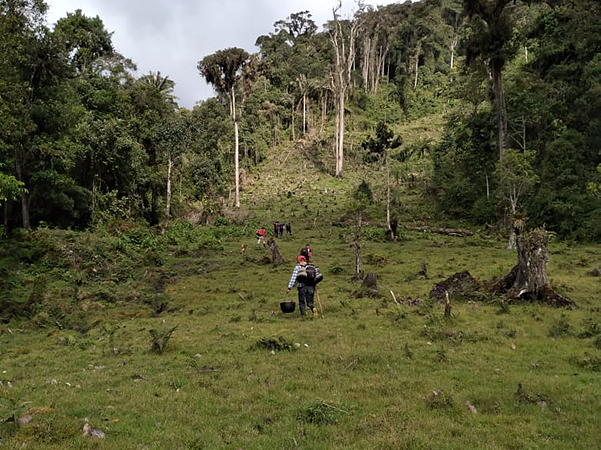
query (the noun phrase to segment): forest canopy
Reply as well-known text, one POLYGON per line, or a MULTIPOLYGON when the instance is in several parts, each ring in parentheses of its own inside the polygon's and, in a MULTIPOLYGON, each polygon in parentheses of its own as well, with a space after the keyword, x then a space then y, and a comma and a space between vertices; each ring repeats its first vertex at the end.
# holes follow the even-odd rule
POLYGON ((345 138, 345 131, 366 142, 382 122, 392 128, 428 116, 445 116, 441 139, 418 148, 403 147, 404 152, 428 148, 432 164, 425 192, 442 217, 478 225, 506 222, 519 213, 531 226, 543 225, 563 237, 587 240, 601 239, 601 6, 596 0, 424 0, 377 7, 358 7, 350 18, 335 14, 321 31, 308 11, 292 12, 255 40, 256 53, 244 55, 221 87, 217 65, 210 70, 207 63, 217 61, 216 55, 198 55, 200 75, 215 85, 217 94, 189 110, 179 107, 173 93, 174 81, 157 71, 136 77, 134 63, 116 49, 101 17, 88 17, 80 10, 68 14, 51 29, 46 22, 47 4, 40 0, 0 0, 0 214, 3 232, 46 225, 64 228, 87 229, 112 219, 138 220, 153 227, 193 211, 208 221, 234 201, 229 194, 241 175, 260 170, 262 162, 285 144, 301 140, 319 148, 336 148, 336 154, 323 161, 326 172, 339 177, 367 161, 362 157, 348 161, 348 152, 367 152, 345 138), (510 205, 505 200, 506 180, 496 176, 506 154, 517 161, 516 154, 528 154, 529 189, 510 205))

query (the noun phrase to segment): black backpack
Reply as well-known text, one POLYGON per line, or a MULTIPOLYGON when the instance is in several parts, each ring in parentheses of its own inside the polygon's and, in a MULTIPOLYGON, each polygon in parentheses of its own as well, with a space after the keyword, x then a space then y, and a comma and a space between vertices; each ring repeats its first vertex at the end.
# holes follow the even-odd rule
POLYGON ((309 286, 315 286, 323 280, 323 276, 320 272, 318 268, 311 264, 309 264, 305 267, 306 275, 306 281, 303 283, 309 286))

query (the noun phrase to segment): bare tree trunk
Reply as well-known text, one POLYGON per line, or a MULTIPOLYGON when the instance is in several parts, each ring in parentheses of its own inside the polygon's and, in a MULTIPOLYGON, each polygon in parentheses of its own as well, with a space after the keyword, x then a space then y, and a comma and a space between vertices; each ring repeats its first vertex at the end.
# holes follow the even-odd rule
POLYGON ((292 103, 292 107, 291 111, 292 117, 291 127, 292 131, 292 140, 295 141, 295 113, 294 100, 292 103))
POLYGON ((450 47, 451 52, 450 69, 453 70, 454 66, 454 56, 455 50, 457 43, 458 39, 457 35, 454 35, 451 42, 450 47))
POLYGON ((322 92, 322 100, 321 117, 320 132, 323 132, 325 124, 326 115, 327 99, 327 91, 323 91, 325 92, 322 92))
POLYGON ((343 177, 344 141, 344 111, 345 97, 344 92, 340 92, 338 108, 339 108, 339 120, 338 124, 339 128, 338 137, 338 143, 336 157, 336 177, 341 178, 343 177))
POLYGON ((334 24, 333 29, 330 33, 330 39, 334 48, 335 56, 333 75, 333 85, 338 96, 338 114, 339 118, 338 127, 338 138, 336 154, 336 169, 335 174, 338 178, 342 178, 343 174, 343 164, 344 156, 343 152, 344 144, 344 105, 346 92, 352 81, 351 75, 355 60, 355 40, 362 25, 359 19, 364 9, 364 5, 360 5, 359 10, 355 14, 355 19, 350 21, 350 29, 344 30, 338 18, 338 12, 341 7, 341 2, 337 7, 333 9, 333 14, 334 24))
POLYGON ((358 221, 355 228, 355 240, 353 244, 354 251, 355 255, 355 275, 358 280, 361 276, 361 227, 362 225, 361 214, 359 214, 358 221))
POLYGON ((170 216, 170 212, 172 192, 172 172, 173 162, 172 157, 169 151, 168 160, 167 185, 166 190, 166 202, 165 217, 163 226, 161 234, 164 235, 166 231, 169 224, 170 216))
POLYGON ((239 165, 239 133, 237 116, 236 109, 235 90, 233 85, 230 93, 230 114, 232 119, 234 123, 235 139, 235 153, 234 157, 235 161, 235 206, 240 208, 239 185, 240 176, 239 165))
POLYGON ((415 72, 414 85, 414 89, 416 89, 418 81, 418 71, 419 55, 419 51, 416 55, 415 62, 415 72))
POLYGON ((499 159, 503 158, 506 145, 507 127, 507 118, 505 100, 502 77, 502 68, 499 62, 493 60, 491 63, 491 67, 493 86, 495 97, 495 103, 497 115, 498 141, 499 155, 499 159))
POLYGON ((509 242, 508 243, 507 249, 510 250, 515 250, 517 247, 517 238, 515 230, 513 226, 510 226, 509 242))
POLYGON ((517 237, 516 230, 514 226, 514 219, 516 214, 517 208, 517 197, 515 197, 510 199, 511 205, 511 211, 510 224, 509 229, 510 229, 508 246, 507 247, 508 250, 515 250, 517 247, 517 237))
POLYGON ((98 174, 94 173, 92 181, 92 207, 91 205, 92 213, 92 217, 94 217, 95 212, 96 208, 97 194, 97 175, 98 174))
POLYGON ((306 93, 303 93, 303 135, 307 134, 306 133, 306 93))
POLYGON ((7 201, 5 201, 3 207, 4 205, 4 216, 3 220, 4 226, 4 232, 7 233, 8 233, 9 229, 9 223, 8 219, 9 213, 9 202, 7 201))
MULTIPOLYGON (((29 209, 30 203, 31 198, 29 193, 25 191, 22 191, 20 198, 22 217, 22 225, 24 229, 31 229, 29 209)), ((16 150, 15 153, 15 167, 17 178, 19 181, 23 182, 22 168, 21 163, 20 156, 16 150)))
MULTIPOLYGON (((390 172, 388 156, 386 156, 386 181, 387 193, 386 212, 387 226, 388 230, 392 230, 391 226, 390 211, 390 172)), ((394 241, 394 233, 392 237, 394 241)))
POLYGON ((372 40, 370 36, 367 36, 363 42, 362 68, 362 73, 364 84, 364 89, 366 93, 369 91, 370 80, 369 75, 370 77, 370 60, 372 40))

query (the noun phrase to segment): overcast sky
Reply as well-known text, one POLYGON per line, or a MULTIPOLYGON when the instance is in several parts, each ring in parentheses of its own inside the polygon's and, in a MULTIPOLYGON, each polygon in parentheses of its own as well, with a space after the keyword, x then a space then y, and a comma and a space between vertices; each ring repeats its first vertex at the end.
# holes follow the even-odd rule
MULTIPOLYGON (((46 0, 49 5, 48 21, 51 26, 68 13, 80 8, 87 17, 99 16, 103 21, 106 29, 113 33, 113 44, 118 52, 133 60, 138 68, 137 75, 160 71, 162 75, 167 75, 176 82, 175 93, 181 106, 190 108, 198 101, 215 95, 212 88, 204 83, 197 70, 198 61, 215 51, 231 47, 240 47, 254 53, 258 50, 254 45, 256 38, 274 31, 273 25, 276 21, 287 18, 291 13, 308 10, 313 14, 312 18, 319 27, 332 18, 332 7, 337 4, 337 0, 46 0)), ((392 0, 366 0, 365 4, 380 5, 399 2, 392 0)), ((343 2, 344 15, 348 15, 355 5, 351 0, 343 2)))

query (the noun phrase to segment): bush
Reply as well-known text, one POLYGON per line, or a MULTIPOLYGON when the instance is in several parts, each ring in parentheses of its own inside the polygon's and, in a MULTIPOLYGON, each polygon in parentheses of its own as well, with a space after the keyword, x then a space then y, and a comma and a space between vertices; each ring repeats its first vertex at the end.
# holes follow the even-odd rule
POLYGON ((290 341, 282 336, 277 337, 265 337, 258 339, 254 346, 255 348, 260 349, 264 349, 274 351, 291 351, 295 350, 294 344, 290 341))
POLYGON ((167 242, 170 244, 184 247, 190 243, 199 248, 210 249, 221 249, 221 243, 214 230, 208 227, 204 227, 196 226, 186 220, 181 219, 172 222, 166 233, 167 242))
POLYGON ((344 269, 340 264, 340 263, 336 261, 334 262, 333 262, 329 269, 329 272, 334 275, 340 275, 340 274, 344 273, 344 269))
POLYGON ((571 325, 566 315, 563 314, 552 324, 548 333, 549 337, 558 337, 567 336, 571 334, 571 325))
POLYGON ((298 419, 304 422, 319 425, 327 425, 335 423, 337 421, 337 417, 341 414, 350 414, 345 405, 330 404, 320 400, 316 400, 308 404, 303 405, 297 415, 298 419))

